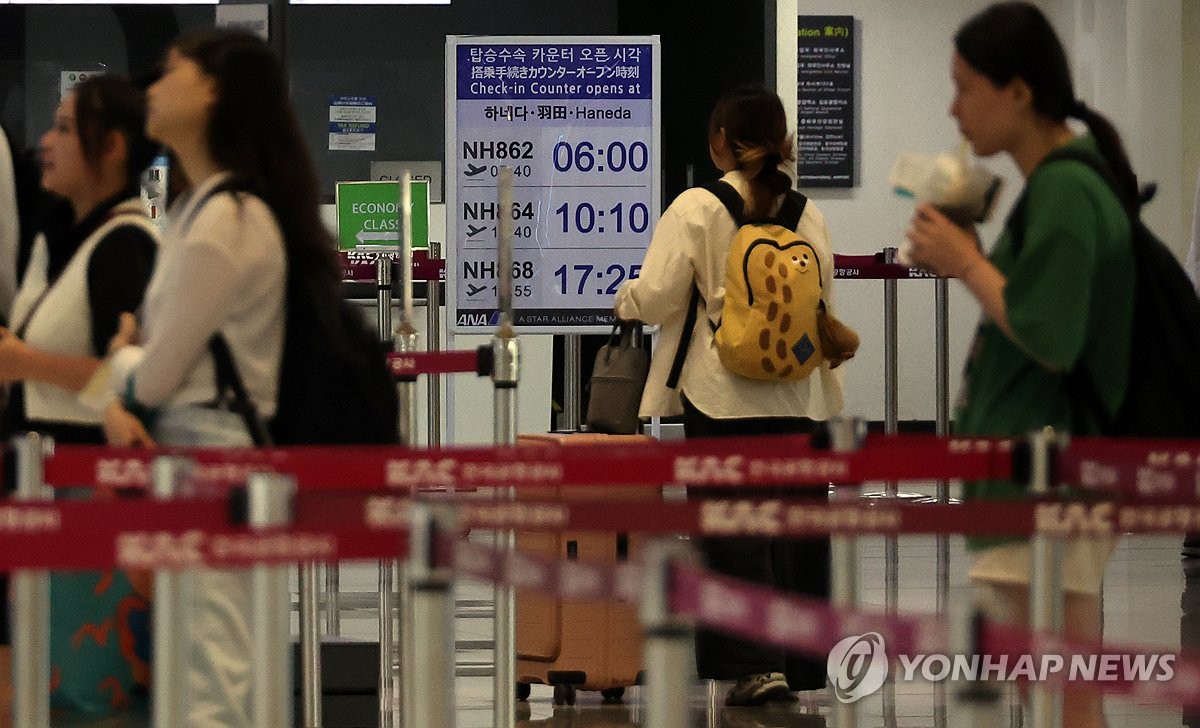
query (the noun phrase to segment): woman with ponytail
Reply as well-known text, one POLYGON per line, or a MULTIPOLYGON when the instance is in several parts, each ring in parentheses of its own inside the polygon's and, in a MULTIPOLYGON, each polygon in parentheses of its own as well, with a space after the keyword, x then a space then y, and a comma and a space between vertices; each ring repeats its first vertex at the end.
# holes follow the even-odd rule
MULTIPOLYGON (((709 189, 693 188, 678 196, 660 218, 644 260, 641 277, 625 283, 616 294, 616 316, 661 326, 640 408, 642 417, 682 415, 686 437, 740 436, 807 432, 813 420, 824 420, 842 410, 842 373, 826 360, 806 378, 789 381, 770 381, 747 378, 726 369, 718 355, 713 331, 721 320, 725 297, 726 261, 738 226, 723 202, 709 189), (677 382, 667 383, 681 341, 687 348, 677 382)), ((725 183, 741 198, 746 219, 768 219, 778 213, 793 183, 783 166, 794 159, 783 106, 776 94, 758 85, 736 89, 721 98, 712 113, 708 130, 709 152, 725 183)), ((696 643, 698 672, 702 679, 737 680, 725 701, 730 705, 755 705, 792 698, 792 691, 825 688, 825 662, 789 655, 778 649, 700 629, 696 643)), ((829 596, 829 539, 702 539, 700 545, 709 569, 809 596, 829 596)), ((794 230, 816 250, 826 305, 831 306, 833 258, 826 221, 814 202, 808 201, 794 230)), ((824 499, 825 493, 809 489, 805 493, 824 499)), ((774 498, 780 492, 774 489, 758 495, 774 498)), ((738 489, 736 498, 750 495, 746 489, 738 489)), ((704 495, 722 495, 706 487, 704 495)))
MULTIPOLYGON (((984 254, 973 232, 958 227, 930 205, 919 205, 908 232, 914 261, 931 272, 960 279, 982 307, 983 317, 969 358, 955 423, 959 435, 1019 436, 1046 426, 1079 434, 1097 434, 1095 413, 1072 407, 1071 383, 1086 375, 1110 417, 1124 399, 1129 368, 1134 276, 1129 212, 1136 207, 1137 182, 1113 125, 1076 98, 1063 46, 1043 14, 1027 2, 994 4, 967 21, 956 34, 952 73, 956 93, 949 111, 978 156, 1008 153, 1026 179, 1022 214, 1012 215, 990 254, 984 254), (1046 158, 1058 150, 1099 156, 1116 181, 1116 190, 1084 161, 1046 158), (1067 118, 1082 120, 1088 132, 1077 136, 1067 118)), ((1028 624, 1029 541, 969 540, 974 559, 970 574, 1001 620, 1028 624)), ((1100 589, 1106 563, 1115 545, 1111 539, 1077 539, 1066 544, 1063 579, 1066 596, 1066 633, 1069 638, 1094 641, 1100 634, 1100 589)), ((1065 726, 1103 726, 1100 695, 1068 688, 1064 705, 1065 726)), ((1024 497, 1023 487, 1009 481, 968 484, 968 497, 984 500, 1024 497)))

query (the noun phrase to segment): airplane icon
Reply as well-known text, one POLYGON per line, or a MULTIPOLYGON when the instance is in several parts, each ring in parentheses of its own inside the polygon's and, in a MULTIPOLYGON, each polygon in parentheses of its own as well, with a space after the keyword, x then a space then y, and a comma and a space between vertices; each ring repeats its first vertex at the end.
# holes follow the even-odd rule
POLYGON ((468 167, 464 174, 468 177, 473 177, 483 172, 487 169, 487 165, 477 165, 468 163, 468 167))
POLYGON ((476 226, 468 224, 467 237, 473 237, 487 230, 487 226, 476 226))
POLYGON ((467 296, 470 297, 476 295, 486 289, 487 285, 478 285, 468 284, 467 289, 467 296))

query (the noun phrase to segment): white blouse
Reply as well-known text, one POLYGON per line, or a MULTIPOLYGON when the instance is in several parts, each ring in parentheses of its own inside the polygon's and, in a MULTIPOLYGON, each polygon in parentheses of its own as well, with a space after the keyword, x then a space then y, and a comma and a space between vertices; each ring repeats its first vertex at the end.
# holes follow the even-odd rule
POLYGON ((270 418, 275 411, 284 332, 286 256, 281 232, 273 213, 261 198, 245 193, 221 193, 209 197, 206 193, 228 177, 216 174, 173 206, 154 273, 148 286, 141 323, 142 346, 122 348, 113 358, 111 379, 116 394, 123 397, 130 386, 137 402, 147 407, 168 409, 212 402, 216 396, 214 365, 207 346, 210 338, 219 331, 225 336, 242 380, 262 417, 270 418))
MULTIPOLYGON (((723 307, 726 258, 737 227, 723 204, 710 192, 698 188, 685 191, 675 199, 660 219, 645 257, 639 278, 625 282, 617 292, 615 306, 618 317, 661 325, 640 407, 641 417, 682 414, 681 391, 698 410, 714 419, 791 416, 824 420, 843 409, 843 369, 830 369, 827 360, 805 380, 774 382, 745 378, 730 371, 721 364, 715 345, 713 329, 703 315, 697 317, 677 390, 668 389, 665 383, 674 359, 690 301, 693 280, 700 291, 708 320, 719 323, 723 307)), ((821 268, 824 297, 829 313, 833 313, 833 255, 826 221, 817 206, 809 199, 795 232, 815 247, 821 268)), ((741 173, 735 170, 722 177, 746 199, 750 185, 741 173)))

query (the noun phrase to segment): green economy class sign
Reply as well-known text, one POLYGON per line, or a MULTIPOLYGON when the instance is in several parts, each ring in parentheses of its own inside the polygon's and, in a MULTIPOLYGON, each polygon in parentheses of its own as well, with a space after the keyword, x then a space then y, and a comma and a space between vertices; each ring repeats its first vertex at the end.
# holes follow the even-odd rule
MULTIPOLYGON (((336 206, 339 246, 340 250, 351 250, 364 246, 398 246, 400 241, 400 183, 396 181, 340 182, 336 184, 336 206)), ((412 248, 429 248, 429 197, 428 182, 415 180, 411 185, 412 248)))

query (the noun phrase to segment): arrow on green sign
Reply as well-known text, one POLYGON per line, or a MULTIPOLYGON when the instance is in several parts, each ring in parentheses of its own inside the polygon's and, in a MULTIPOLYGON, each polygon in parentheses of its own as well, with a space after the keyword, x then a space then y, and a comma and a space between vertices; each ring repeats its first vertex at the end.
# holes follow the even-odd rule
MULTIPOLYGON (((336 186, 336 206, 339 246, 340 250, 352 250, 361 244, 400 244, 399 181, 371 181, 367 182, 339 182, 336 186)), ((411 186, 412 242, 413 248, 429 248, 429 193, 427 181, 412 181, 411 186)))

